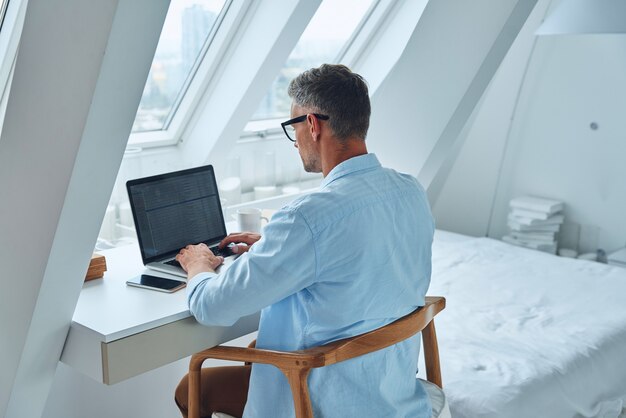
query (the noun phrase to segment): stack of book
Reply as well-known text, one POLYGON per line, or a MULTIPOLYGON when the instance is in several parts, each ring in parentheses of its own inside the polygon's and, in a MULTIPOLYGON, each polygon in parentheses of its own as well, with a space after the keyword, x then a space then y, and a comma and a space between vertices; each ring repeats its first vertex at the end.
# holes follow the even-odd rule
POLYGON ((564 219, 562 212, 564 206, 563 202, 554 200, 530 196, 525 196, 512 199, 510 202, 510 211, 507 224, 511 232, 502 238, 503 241, 516 245, 555 254, 557 249, 557 243, 556 236, 564 219))
POLYGON ((92 256, 85 279, 85 281, 94 280, 92 279, 102 278, 106 270, 107 270, 105 257, 99 254, 94 253, 92 256))

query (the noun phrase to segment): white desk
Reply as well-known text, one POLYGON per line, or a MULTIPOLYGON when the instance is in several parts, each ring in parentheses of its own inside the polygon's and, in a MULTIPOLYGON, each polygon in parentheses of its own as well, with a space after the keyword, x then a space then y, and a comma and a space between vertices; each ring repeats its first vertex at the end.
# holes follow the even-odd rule
MULTIPOLYGON (((244 317, 231 327, 206 327, 198 324, 188 311, 184 289, 171 294, 127 286, 125 281, 145 271, 137 245, 132 245, 102 252, 106 257, 108 271, 103 278, 85 283, 77 304, 73 319, 60 361, 105 384, 113 384, 180 359, 207 348, 229 341, 257 330, 259 314, 244 317)), ((149 273, 167 277, 165 273, 149 273)))

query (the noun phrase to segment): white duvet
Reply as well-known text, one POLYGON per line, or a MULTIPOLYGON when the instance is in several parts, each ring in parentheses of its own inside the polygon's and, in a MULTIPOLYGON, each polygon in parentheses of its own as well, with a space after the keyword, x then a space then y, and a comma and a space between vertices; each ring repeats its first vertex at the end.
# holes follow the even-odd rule
POLYGON ((446 296, 447 307, 436 320, 444 388, 449 400, 452 416, 456 418, 505 417, 599 417, 614 418, 619 416, 626 401, 626 269, 581 260, 567 259, 510 245, 487 238, 469 238, 437 230, 433 247, 433 272, 429 294, 446 296))

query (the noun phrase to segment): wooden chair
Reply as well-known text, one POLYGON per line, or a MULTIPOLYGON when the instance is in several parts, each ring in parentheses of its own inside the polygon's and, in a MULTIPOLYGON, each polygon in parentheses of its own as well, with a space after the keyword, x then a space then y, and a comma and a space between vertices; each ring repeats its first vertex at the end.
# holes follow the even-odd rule
POLYGON ((425 306, 394 322, 370 332, 317 347, 289 352, 284 352, 251 348, 220 346, 214 347, 195 354, 191 358, 189 369, 189 418, 199 418, 200 410, 200 382, 201 368, 204 361, 209 358, 267 364, 273 365, 282 371, 288 379, 294 400, 296 418, 314 418, 308 390, 307 378, 311 369, 330 365, 388 347, 404 340, 422 331, 422 337, 427 376, 427 380, 442 388, 438 348, 433 318, 445 308, 445 297, 427 297, 425 306))

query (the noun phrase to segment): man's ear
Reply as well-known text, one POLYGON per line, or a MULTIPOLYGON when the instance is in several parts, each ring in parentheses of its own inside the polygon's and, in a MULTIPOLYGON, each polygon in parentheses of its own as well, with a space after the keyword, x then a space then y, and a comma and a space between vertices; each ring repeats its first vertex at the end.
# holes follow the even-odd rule
POLYGON ((311 136, 313 140, 313 141, 317 141, 319 137, 321 130, 321 125, 316 117, 311 114, 307 114, 307 122, 309 126, 311 136))

